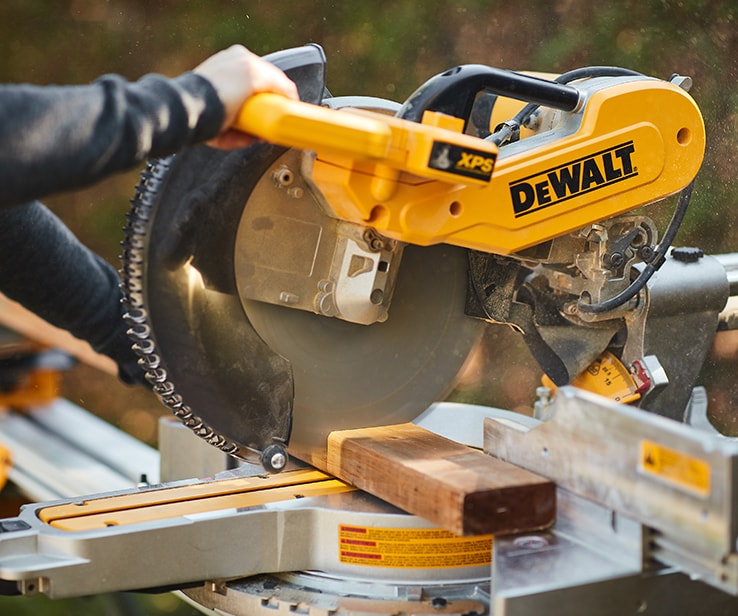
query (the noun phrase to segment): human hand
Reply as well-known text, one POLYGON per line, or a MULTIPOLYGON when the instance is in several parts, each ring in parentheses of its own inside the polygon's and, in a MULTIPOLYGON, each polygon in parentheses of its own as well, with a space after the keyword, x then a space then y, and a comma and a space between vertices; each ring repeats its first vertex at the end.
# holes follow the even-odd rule
POLYGON ((280 94, 296 100, 299 98, 295 84, 278 68, 254 54, 241 45, 234 45, 213 55, 196 67, 194 71, 209 80, 215 89, 225 108, 224 121, 221 134, 207 144, 224 149, 231 149, 248 146, 254 141, 254 137, 231 128, 241 107, 248 98, 257 93, 268 92, 280 94))

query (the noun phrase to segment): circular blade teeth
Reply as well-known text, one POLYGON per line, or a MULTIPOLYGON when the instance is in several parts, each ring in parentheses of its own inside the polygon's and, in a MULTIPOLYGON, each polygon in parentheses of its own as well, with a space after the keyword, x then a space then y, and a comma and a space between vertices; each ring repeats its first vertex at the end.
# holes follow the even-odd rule
MULTIPOLYGON (((168 193, 164 188, 174 165, 195 170, 202 170, 202 157, 212 158, 204 148, 196 152, 150 164, 143 173, 128 218, 121 271, 126 307, 126 318, 133 349, 140 357, 139 362, 152 389, 162 402, 197 435, 224 452, 255 462, 260 462, 260 453, 275 440, 282 442, 288 439, 292 396, 291 374, 285 361, 278 358, 253 334, 243 333, 250 327, 233 295, 228 309, 227 295, 201 287, 193 289, 183 271, 171 268, 172 260, 157 250, 157 243, 176 243, 180 239, 171 224, 183 196, 190 194, 189 188, 178 189, 176 182, 168 193), (246 399, 257 409, 261 401, 272 397, 280 407, 262 422, 245 420, 239 400, 246 399), (244 369, 235 373, 222 370, 216 361, 210 366, 207 357, 238 357, 253 353, 256 361, 243 363, 244 369), (261 391, 249 399, 243 388, 251 388, 254 382, 270 384, 272 391, 261 391), (228 347, 228 339, 252 342, 238 347, 228 347), (209 337, 209 329, 221 325, 223 329, 209 337), (237 329, 240 335, 229 336, 230 327, 237 329)), ((243 201, 239 201, 233 215, 238 218, 243 201)))

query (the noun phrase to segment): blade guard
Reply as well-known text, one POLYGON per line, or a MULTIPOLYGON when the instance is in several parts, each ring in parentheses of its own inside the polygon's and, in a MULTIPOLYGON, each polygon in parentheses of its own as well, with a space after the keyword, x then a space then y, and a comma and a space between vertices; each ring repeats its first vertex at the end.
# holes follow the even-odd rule
MULTIPOLYGON (((129 333, 154 391, 168 408, 198 435, 224 452, 252 462, 262 463, 268 471, 280 471, 286 463, 285 447, 289 441, 294 390, 291 366, 262 340, 244 316, 232 276, 235 229, 230 221, 237 219, 251 187, 282 150, 266 143, 248 149, 225 152, 201 146, 149 165, 138 188, 129 217, 124 248, 122 273, 128 311, 129 333)), ((325 92, 325 58, 321 47, 310 45, 265 56, 297 83, 301 98, 319 104, 325 92)))

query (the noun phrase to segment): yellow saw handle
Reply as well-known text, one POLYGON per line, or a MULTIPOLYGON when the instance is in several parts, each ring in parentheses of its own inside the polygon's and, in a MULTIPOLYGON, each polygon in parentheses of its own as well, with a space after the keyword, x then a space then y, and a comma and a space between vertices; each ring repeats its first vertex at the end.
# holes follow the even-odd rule
MULTIPOLYGON (((370 163, 455 184, 486 185, 490 180, 497 154, 497 145, 463 134, 463 119, 427 111, 420 123, 359 109, 336 110, 289 99, 278 94, 262 93, 250 98, 240 110, 233 127, 280 146, 316 151, 320 156, 342 156, 361 163, 370 163)), ((392 177, 380 171, 378 175, 387 180, 392 177)))
POLYGON ((389 127, 384 123, 375 119, 335 110, 287 98, 278 94, 260 93, 250 98, 239 111, 234 128, 253 135, 278 145, 333 153, 363 160, 381 159, 387 156, 392 135, 389 127))

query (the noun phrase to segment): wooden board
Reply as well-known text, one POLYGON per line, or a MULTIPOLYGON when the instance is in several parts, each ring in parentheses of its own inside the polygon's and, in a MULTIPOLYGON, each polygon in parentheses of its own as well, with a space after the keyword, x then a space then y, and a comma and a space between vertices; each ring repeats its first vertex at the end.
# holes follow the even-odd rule
POLYGON ((82 362, 113 375, 117 375, 117 367, 112 359, 95 352, 88 343, 76 338, 66 331, 55 327, 28 310, 18 303, 0 294, 0 325, 16 332, 31 340, 48 347, 62 349, 82 362))
POLYGON ((332 432, 328 439, 326 471, 410 513, 418 515, 458 535, 514 533, 537 530, 552 525, 555 518, 555 485, 547 479, 435 434, 413 424, 398 425, 332 432))

